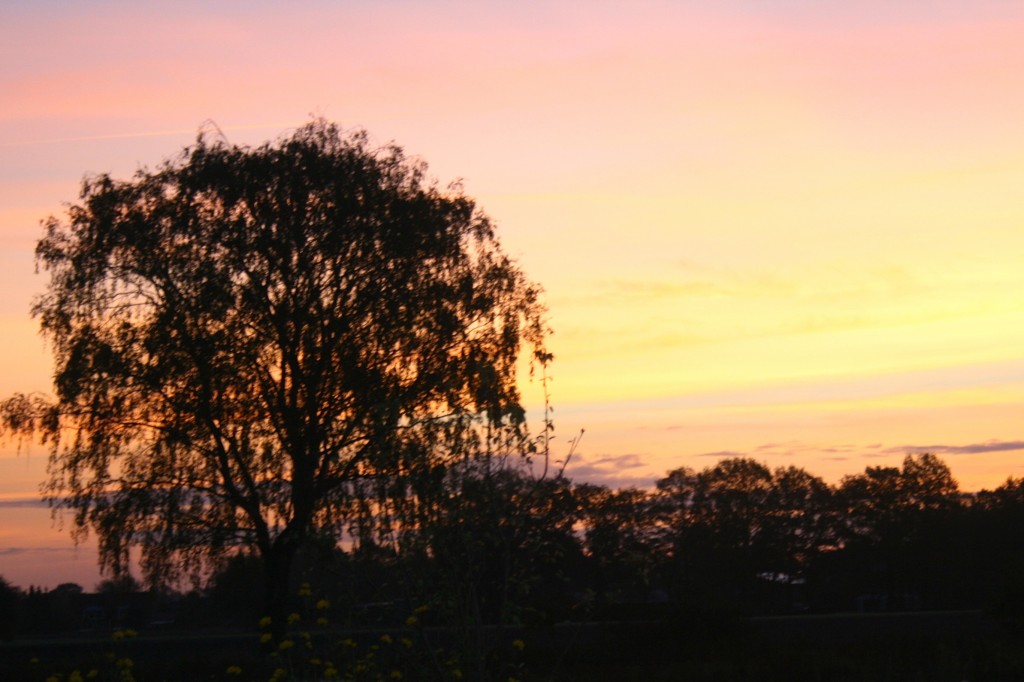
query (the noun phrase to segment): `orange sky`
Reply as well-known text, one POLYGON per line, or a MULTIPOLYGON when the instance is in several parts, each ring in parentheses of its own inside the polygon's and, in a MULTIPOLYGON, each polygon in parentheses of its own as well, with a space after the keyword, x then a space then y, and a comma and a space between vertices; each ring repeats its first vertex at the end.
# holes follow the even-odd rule
MULTIPOLYGON (((773 466, 795 463, 830 480, 928 448, 945 458, 965 489, 996 486, 1009 475, 1024 476, 1024 267, 1024 88, 1024 9, 1007 2, 775 2, 345 2, 178 4, 160 9, 123 1, 77 6, 52 0, 0 10, 0 282, 3 286, 0 394, 47 389, 50 367, 27 309, 46 282, 34 273, 32 251, 41 219, 74 199, 83 174, 106 171, 122 176, 180 150, 211 119, 236 143, 261 143, 316 115, 366 129, 382 143, 394 140, 425 159, 442 182, 459 177, 498 224, 506 247, 545 289, 555 331, 552 394, 561 448, 580 427, 587 430, 569 474, 614 484, 647 483, 677 465, 704 467, 729 454, 751 455, 773 466)), ((88 548, 73 555, 66 533, 50 529, 46 510, 30 504, 46 464, 41 447, 17 455, 10 442, 0 456, 0 573, 17 584, 96 581, 88 548)))

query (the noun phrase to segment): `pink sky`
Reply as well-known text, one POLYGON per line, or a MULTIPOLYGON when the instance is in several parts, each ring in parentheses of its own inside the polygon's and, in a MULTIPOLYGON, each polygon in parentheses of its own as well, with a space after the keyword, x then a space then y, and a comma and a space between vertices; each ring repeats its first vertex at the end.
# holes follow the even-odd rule
MULTIPOLYGON (((1024 267, 1024 202, 1020 201, 1024 169, 1024 10, 1006 2, 750 2, 533 3, 450 2, 222 4, 40 3, 0 9, 0 239, 2 259, 0 394, 47 389, 50 366, 27 310, 46 279, 35 275, 32 251, 41 219, 74 199, 83 174, 106 171, 122 177, 178 151, 211 119, 235 142, 256 143, 281 135, 313 114, 366 129, 381 143, 393 140, 425 159, 442 182, 459 178, 498 224, 506 247, 547 291, 554 336, 553 398, 561 447, 580 427, 587 430, 569 474, 613 484, 646 483, 678 466, 704 467, 729 454, 751 455, 773 466, 795 463, 831 481, 927 447, 944 457, 966 490, 996 486, 1009 475, 1024 475, 1024 267)), ((10 442, 0 456, 0 573, 17 584, 97 581, 88 547, 73 554, 66 532, 50 529, 47 510, 28 505, 45 470, 45 451, 37 447, 18 455, 10 442)))

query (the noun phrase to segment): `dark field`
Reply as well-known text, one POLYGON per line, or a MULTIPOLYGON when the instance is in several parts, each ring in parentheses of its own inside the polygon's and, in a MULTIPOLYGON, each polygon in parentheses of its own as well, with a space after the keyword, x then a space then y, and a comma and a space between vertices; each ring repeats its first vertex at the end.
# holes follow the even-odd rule
MULTIPOLYGON (((515 638, 525 643, 515 680, 573 680, 872 681, 972 682, 1024 680, 1024 638, 975 611, 871 614, 847 614, 741 619, 720 617, 670 618, 657 622, 566 624, 537 630, 489 630, 483 635, 496 650, 505 650, 515 638)), ((92 634, 11 642, 0 645, 0 680, 43 682, 55 673, 65 682, 72 669, 111 668, 109 654, 132 658, 134 680, 175 682, 188 680, 269 679, 273 669, 259 646, 257 632, 145 633, 129 642, 112 643, 109 637, 92 634), (225 671, 234 664, 247 671, 240 676, 229 676, 225 671)), ((363 646, 380 640, 385 630, 317 634, 318 646, 348 638, 363 646)), ((425 660, 422 668, 406 667, 403 679, 455 679, 425 660)), ((430 646, 446 647, 456 635, 444 627, 434 627, 420 632, 430 646)), ((112 669, 103 679, 120 679, 112 669)), ((476 679, 469 671, 463 679, 476 679)))

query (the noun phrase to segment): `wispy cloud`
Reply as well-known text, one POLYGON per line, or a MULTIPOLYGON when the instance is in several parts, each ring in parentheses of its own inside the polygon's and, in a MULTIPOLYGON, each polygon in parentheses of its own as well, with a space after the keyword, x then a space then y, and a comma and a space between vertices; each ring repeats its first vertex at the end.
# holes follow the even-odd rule
POLYGON ((579 465, 586 460, 582 456, 578 456, 574 463, 574 469, 590 467, 595 470, 604 470, 611 469, 618 470, 644 467, 645 463, 641 457, 637 454, 630 453, 619 455, 608 455, 599 457, 591 461, 587 464, 579 465))
MULTIPOLYGON (((771 380, 758 385, 739 384, 725 388, 702 387, 653 398, 625 399, 605 402, 605 406, 623 411, 657 410, 681 410, 693 408, 734 408, 756 407, 765 409, 782 406, 840 403, 851 406, 858 404, 871 405, 879 401, 916 400, 923 396, 966 390, 994 391, 1024 383, 1024 361, 1017 359, 984 362, 897 371, 878 371, 771 380)), ((674 431, 692 428, 691 424, 668 422, 650 426, 659 430, 674 431)), ((768 448, 779 443, 769 442, 758 448, 768 448)))
POLYGON ((77 142, 106 141, 145 138, 178 136, 186 134, 207 133, 215 134, 239 131, 262 130, 281 130, 303 125, 306 121, 294 121, 282 123, 265 123, 220 127, 213 121, 208 121, 197 128, 186 128, 110 133, 91 135, 31 139, 0 142, 1 147, 20 147, 38 145, 61 144, 77 142))
POLYGON ((604 281, 601 290, 593 294, 591 300, 600 302, 609 298, 614 298, 622 300, 635 299, 653 300, 697 296, 721 296, 727 293, 719 283, 712 281, 667 281, 632 279, 620 279, 604 281))
POLYGON ((643 469, 648 465, 640 454, 631 453, 620 455, 605 455, 589 460, 584 456, 578 454, 567 468, 566 472, 574 481, 591 483, 608 486, 613 488, 632 487, 651 487, 656 477, 652 475, 640 475, 638 471, 643 469))
POLYGON ((22 546, 0 548, 0 556, 10 557, 37 554, 73 554, 79 551, 77 547, 69 545, 65 547, 55 546, 27 547, 20 547, 22 546))
POLYGON ((723 450, 724 451, 718 451, 702 453, 693 456, 697 457, 722 459, 748 456, 748 453, 743 452, 723 450))
POLYGON ((0 508, 44 508, 48 507, 48 503, 44 500, 40 499, 38 495, 15 495, 17 496, 0 497, 0 508))
MULTIPOLYGON (((589 292, 577 292, 572 300, 581 303, 605 304, 611 300, 616 302, 661 301, 689 298, 728 298, 758 301, 759 306, 764 299, 785 300, 789 305, 806 304, 809 309, 818 311, 827 306, 842 304, 864 307, 865 301, 872 301, 874 313, 878 303, 889 301, 894 297, 928 291, 928 282, 906 267, 884 263, 866 269, 830 264, 798 275, 781 273, 769 269, 740 271, 723 268, 716 270, 704 268, 694 272, 689 266, 685 275, 667 274, 660 278, 621 277, 599 280, 589 292)), ((778 327, 774 330, 782 334, 818 329, 823 323, 821 319, 809 320, 805 315, 778 327)), ((856 327, 864 323, 862 316, 832 315, 829 320, 841 320, 856 327)))
POLYGON ((693 457, 721 459, 735 457, 769 458, 798 456, 831 461, 850 461, 858 459, 868 459, 889 458, 911 454, 927 453, 950 456, 983 454, 997 452, 1024 451, 1024 440, 1006 441, 994 439, 978 443, 914 445, 915 444, 887 445, 880 443, 864 445, 851 443, 823 445, 811 442, 795 441, 763 443, 746 451, 727 450, 699 453, 690 456, 693 457))
POLYGON ((990 440, 985 442, 962 445, 943 445, 939 444, 922 446, 918 445, 907 445, 889 448, 888 452, 925 453, 955 455, 964 455, 1011 451, 1024 450, 1024 441, 1010 441, 990 440))

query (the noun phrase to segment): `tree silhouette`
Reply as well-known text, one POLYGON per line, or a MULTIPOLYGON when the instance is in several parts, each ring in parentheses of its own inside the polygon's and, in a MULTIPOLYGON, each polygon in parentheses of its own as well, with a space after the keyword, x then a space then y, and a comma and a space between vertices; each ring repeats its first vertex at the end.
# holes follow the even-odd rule
POLYGON ((793 600, 790 587, 806 582, 810 569, 823 551, 834 548, 837 541, 831 489, 823 480, 793 465, 773 470, 750 458, 729 458, 699 472, 684 467, 670 472, 657 483, 657 496, 665 532, 664 549, 671 557, 669 577, 686 599, 717 597, 747 609, 788 608, 793 600))
POLYGON ((902 468, 890 467, 867 467, 863 474, 847 476, 842 479, 838 492, 840 503, 844 508, 847 538, 871 538, 877 540, 894 536, 904 537, 906 531, 902 527, 908 520, 917 521, 922 513, 934 513, 949 509, 958 504, 959 488, 947 465, 932 453, 905 456, 902 468))
POLYGON ((16 627, 18 607, 21 596, 20 590, 6 581, 1 575, 0 577, 0 641, 9 641, 13 639, 16 627))
POLYGON ((595 586, 599 597, 613 597, 618 593, 626 595, 649 593, 654 579, 653 572, 658 560, 662 532, 655 497, 635 487, 613 490, 598 485, 583 484, 576 486, 576 497, 579 503, 584 531, 585 548, 596 569, 595 586))
POLYGON ((836 493, 837 506, 844 522, 839 535, 844 548, 842 556, 847 581, 859 586, 859 592, 877 594, 884 604, 876 608, 918 608, 922 599, 939 591, 937 582, 946 582, 941 573, 951 566, 952 517, 960 507, 959 488, 947 465, 934 454, 906 455, 901 467, 867 467, 863 474, 843 477, 836 493))
POLYGON ((836 522, 832 501, 832 490, 822 479, 798 467, 790 466, 776 469, 773 473, 772 485, 768 496, 765 522, 765 539, 771 550, 771 571, 793 579, 804 578, 807 570, 821 552, 833 549, 837 543, 836 522))
POLYGON ((536 288, 502 251, 489 220, 456 185, 443 189, 426 179, 424 164, 407 159, 399 147, 372 148, 365 132, 344 133, 324 120, 314 120, 289 136, 253 149, 202 136, 179 156, 123 182, 104 175, 83 181, 80 204, 69 207, 67 222, 50 217, 37 247, 37 259, 50 275, 48 290, 33 307, 56 358, 55 397, 15 395, 3 404, 4 427, 22 434, 40 434, 52 447, 47 497, 55 508, 71 510, 75 535, 97 532, 102 565, 120 576, 133 546, 141 546, 142 568, 151 581, 206 568, 237 548, 255 548, 265 564, 268 607, 280 622, 292 562, 301 544, 315 531, 339 535, 351 520, 355 492, 387 496, 409 492, 386 482, 461 454, 459 443, 498 432, 520 434, 525 419, 516 383, 517 360, 527 346, 545 361, 543 311, 536 288))

